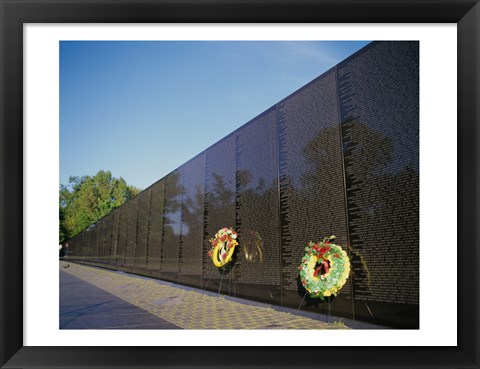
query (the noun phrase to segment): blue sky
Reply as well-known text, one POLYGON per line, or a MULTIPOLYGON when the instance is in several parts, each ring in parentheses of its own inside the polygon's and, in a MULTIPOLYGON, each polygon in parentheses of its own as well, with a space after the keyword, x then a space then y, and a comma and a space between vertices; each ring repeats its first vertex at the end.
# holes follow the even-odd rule
POLYGON ((115 177, 122 177, 131 185, 144 189, 250 120, 367 44, 361 41, 286 42, 274 41, 145 41, 61 41, 60 46, 60 184, 67 184, 70 176, 94 175, 100 170, 110 170, 115 177))

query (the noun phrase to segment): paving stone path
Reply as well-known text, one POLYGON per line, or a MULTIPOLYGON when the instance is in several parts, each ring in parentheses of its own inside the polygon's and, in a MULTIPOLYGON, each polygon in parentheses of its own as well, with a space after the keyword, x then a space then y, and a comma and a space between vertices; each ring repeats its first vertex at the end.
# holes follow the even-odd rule
POLYGON ((59 329, 179 329, 181 328, 161 318, 151 314, 138 306, 133 305, 115 296, 104 290, 61 270, 60 273, 60 300, 59 329))
POLYGON ((277 311, 269 307, 241 303, 221 295, 212 295, 195 289, 179 288, 172 284, 156 280, 64 261, 60 261, 60 271, 84 281, 120 299, 138 307, 171 324, 170 328, 167 323, 163 328, 205 329, 345 329, 344 325, 326 323, 321 321, 290 313, 277 311))

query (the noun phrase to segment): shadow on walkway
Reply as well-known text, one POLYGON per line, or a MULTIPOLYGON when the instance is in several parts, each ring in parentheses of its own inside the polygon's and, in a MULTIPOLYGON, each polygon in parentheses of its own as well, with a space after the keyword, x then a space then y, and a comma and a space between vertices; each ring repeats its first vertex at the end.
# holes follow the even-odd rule
POLYGON ((60 329, 179 329, 181 328, 115 296, 105 291, 67 273, 60 271, 60 314, 59 325, 60 329))

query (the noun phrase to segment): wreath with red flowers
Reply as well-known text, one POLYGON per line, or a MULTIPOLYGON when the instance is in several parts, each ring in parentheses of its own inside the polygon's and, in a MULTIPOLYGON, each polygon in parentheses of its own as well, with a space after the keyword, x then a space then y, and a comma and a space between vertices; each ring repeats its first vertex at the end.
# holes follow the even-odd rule
POLYGON ((226 227, 219 230, 215 235, 215 237, 209 240, 212 246, 208 252, 208 256, 212 258, 214 265, 221 268, 228 264, 232 259, 235 248, 238 244, 237 240, 238 234, 231 228, 226 228, 226 227))
POLYGON ((310 294, 310 297, 323 299, 332 295, 336 296, 348 279, 350 272, 350 261, 345 251, 338 245, 331 243, 337 237, 331 236, 323 239, 323 241, 315 243, 311 242, 307 243, 305 250, 306 252, 299 267, 301 283, 310 294))

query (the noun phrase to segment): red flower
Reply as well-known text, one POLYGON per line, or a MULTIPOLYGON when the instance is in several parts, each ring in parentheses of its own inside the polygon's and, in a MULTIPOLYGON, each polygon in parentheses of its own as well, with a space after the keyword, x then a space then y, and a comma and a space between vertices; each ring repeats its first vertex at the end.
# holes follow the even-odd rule
POLYGON ((305 286, 307 285, 307 282, 304 280, 302 280, 302 285, 305 286))
POLYGON ((340 257, 337 253, 333 255, 334 257, 339 258, 340 258, 340 257))
POLYGON ((326 260, 324 260, 323 263, 324 268, 325 272, 326 275, 328 273, 330 268, 329 266, 329 262, 326 260))
POLYGON ((209 252, 208 250, 208 256, 211 257, 212 257, 213 252, 212 251, 211 249, 209 252))
POLYGON ((313 274, 316 277, 321 270, 323 266, 324 271, 323 275, 328 273, 330 268, 329 267, 329 262, 327 260, 323 260, 320 266, 316 268, 313 274))
POLYGON ((227 255, 227 253, 223 253, 221 256, 222 260, 226 259, 227 255))
POLYGON ((225 241, 227 237, 226 235, 223 235, 220 240, 223 242, 225 242, 225 241))
POLYGON ((324 255, 326 252, 330 251, 331 247, 329 246, 322 246, 319 251, 320 255, 324 255))

